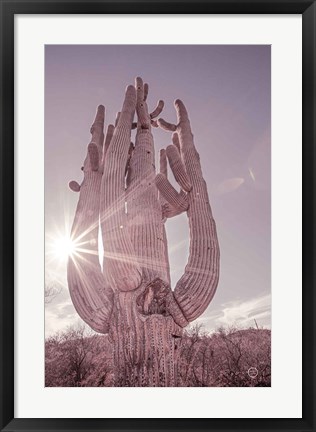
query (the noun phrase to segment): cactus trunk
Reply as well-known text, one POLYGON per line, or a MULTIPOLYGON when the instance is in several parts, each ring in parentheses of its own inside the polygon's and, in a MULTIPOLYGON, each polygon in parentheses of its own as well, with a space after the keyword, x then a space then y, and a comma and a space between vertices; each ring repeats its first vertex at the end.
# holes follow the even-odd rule
POLYGON ((153 387, 159 386, 166 387, 177 386, 177 362, 182 330, 174 321, 171 316, 166 317, 160 314, 142 315, 137 304, 137 293, 133 292, 117 293, 114 299, 114 305, 109 334, 113 346, 114 374, 114 386, 153 387))

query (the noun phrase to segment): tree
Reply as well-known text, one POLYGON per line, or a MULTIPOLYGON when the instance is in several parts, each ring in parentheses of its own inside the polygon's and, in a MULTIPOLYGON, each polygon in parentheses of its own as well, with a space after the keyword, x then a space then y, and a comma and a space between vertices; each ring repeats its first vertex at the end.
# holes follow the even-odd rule
POLYGON ((155 120, 164 108, 161 100, 157 107, 150 115, 147 106, 148 85, 137 77, 136 85, 127 87, 122 110, 117 117, 116 126, 109 125, 105 141, 103 132, 105 115, 105 108, 100 104, 91 131, 92 136, 83 166, 84 179, 81 185, 73 181, 69 185, 72 190, 80 193, 72 229, 72 238, 77 246, 77 253, 70 257, 68 264, 68 284, 73 303, 79 315, 95 331, 109 335, 112 342, 115 368, 115 384, 119 386, 174 386, 178 384, 177 371, 179 347, 184 328, 203 313, 213 298, 219 279, 219 250, 215 222, 212 215, 206 184, 203 178, 199 157, 194 144, 188 114, 182 101, 176 100, 175 104, 178 120, 178 125, 171 124, 162 119, 155 120), (187 213, 190 231, 190 247, 188 263, 174 290, 171 289, 167 242, 164 224, 168 218, 176 216, 183 212, 187 213), (172 143, 160 155, 160 172, 156 176, 154 143, 151 126, 158 126, 173 132, 172 143), (98 254, 98 234, 101 228, 104 251, 103 273, 100 268, 98 254), (177 192, 167 178, 167 160, 181 191, 177 192), (136 128, 135 147, 131 142, 131 130, 136 128), (133 122, 136 109, 137 122, 133 122))
POLYGON ((70 326, 64 333, 58 333, 47 340, 45 344, 45 385, 49 387, 56 387, 60 386, 64 387, 101 386, 111 386, 113 381, 112 376, 112 364, 110 359, 106 352, 108 348, 106 341, 84 326, 86 325, 70 326))
POLYGON ((45 304, 48 304, 60 293, 61 289, 62 288, 58 287, 53 283, 45 283, 45 288, 44 292, 45 304))

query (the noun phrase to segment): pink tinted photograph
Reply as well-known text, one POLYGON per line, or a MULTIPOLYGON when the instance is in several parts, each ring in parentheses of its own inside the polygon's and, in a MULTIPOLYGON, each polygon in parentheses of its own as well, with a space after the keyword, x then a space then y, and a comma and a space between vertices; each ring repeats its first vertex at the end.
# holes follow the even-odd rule
POLYGON ((271 387, 271 45, 45 45, 45 387, 271 387))

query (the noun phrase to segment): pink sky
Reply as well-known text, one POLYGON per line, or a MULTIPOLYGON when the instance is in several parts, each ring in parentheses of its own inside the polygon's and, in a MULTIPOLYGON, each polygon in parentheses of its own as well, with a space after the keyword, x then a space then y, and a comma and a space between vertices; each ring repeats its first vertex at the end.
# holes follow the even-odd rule
MULTIPOLYGON (((46 308, 46 335, 78 322, 79 318, 72 305, 66 284, 66 264, 53 257, 49 252, 49 245, 71 225, 78 198, 68 187, 69 180, 82 181, 81 167, 90 138, 89 130, 98 104, 106 105, 106 123, 113 123, 122 103, 125 87, 134 83, 135 76, 141 76, 149 85, 149 107, 154 108, 158 99, 166 101, 162 117, 175 123, 174 99, 181 98, 188 108, 197 149, 200 155, 203 172, 208 188, 212 209, 217 226, 221 253, 221 269, 219 285, 214 299, 199 321, 209 329, 236 323, 241 326, 253 325, 255 317, 259 326, 270 327, 271 259, 271 141, 271 113, 270 46, 224 46, 185 46, 160 45, 152 46, 88 46, 61 46, 46 46, 45 55, 45 183, 46 279, 60 286, 60 293, 46 308)), ((188 231, 186 215, 181 216, 167 222, 167 228, 173 287, 183 272, 188 253, 188 231)), ((163 130, 154 130, 156 152, 170 143, 170 136, 163 130)))

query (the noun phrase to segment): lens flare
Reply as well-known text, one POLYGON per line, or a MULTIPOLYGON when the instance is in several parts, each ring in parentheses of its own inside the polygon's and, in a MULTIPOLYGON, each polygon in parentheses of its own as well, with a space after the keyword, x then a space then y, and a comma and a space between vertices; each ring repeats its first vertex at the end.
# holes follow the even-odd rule
POLYGON ((64 236, 66 237, 60 237, 55 239, 53 245, 53 252, 56 258, 61 259, 59 260, 65 261, 75 253, 76 247, 75 243, 71 238, 64 236))

